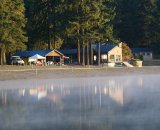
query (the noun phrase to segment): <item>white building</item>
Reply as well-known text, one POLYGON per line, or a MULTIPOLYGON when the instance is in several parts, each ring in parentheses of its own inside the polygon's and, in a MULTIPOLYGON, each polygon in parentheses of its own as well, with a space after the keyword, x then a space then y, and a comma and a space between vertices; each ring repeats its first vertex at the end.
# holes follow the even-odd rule
POLYGON ((132 52, 135 58, 138 57, 142 57, 143 61, 149 61, 153 59, 153 54, 151 50, 152 49, 146 48, 132 48, 132 52))

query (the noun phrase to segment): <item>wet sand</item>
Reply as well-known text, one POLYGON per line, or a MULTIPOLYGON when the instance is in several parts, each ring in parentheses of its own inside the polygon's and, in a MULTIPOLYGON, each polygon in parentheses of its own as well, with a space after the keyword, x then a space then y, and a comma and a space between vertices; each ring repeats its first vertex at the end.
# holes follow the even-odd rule
POLYGON ((122 67, 124 68, 119 67, 119 68, 98 67, 94 66, 86 67, 79 66, 55 67, 42 67, 20 66, 1 66, 0 69, 0 81, 9 80, 28 79, 51 79, 66 78, 90 77, 109 76, 118 76, 137 75, 145 75, 160 74, 160 67, 149 67, 135 68, 137 67, 132 68, 122 67))

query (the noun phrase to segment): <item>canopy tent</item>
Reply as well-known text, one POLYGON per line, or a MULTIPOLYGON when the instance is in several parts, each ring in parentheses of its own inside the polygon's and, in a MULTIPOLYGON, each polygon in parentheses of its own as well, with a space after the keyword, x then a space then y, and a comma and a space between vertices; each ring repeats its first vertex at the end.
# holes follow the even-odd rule
POLYGON ((29 62, 35 61, 38 60, 43 60, 44 59, 45 61, 46 58, 40 55, 36 54, 36 55, 29 57, 29 62))

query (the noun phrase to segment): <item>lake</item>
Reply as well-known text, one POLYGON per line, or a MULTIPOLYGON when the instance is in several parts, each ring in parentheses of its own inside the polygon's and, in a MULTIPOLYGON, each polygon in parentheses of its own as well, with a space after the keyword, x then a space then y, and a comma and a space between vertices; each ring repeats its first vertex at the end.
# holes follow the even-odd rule
POLYGON ((0 130, 156 130, 160 129, 160 75, 136 75, 134 76, 123 76, 84 78, 49 79, 20 80, 0 81, 0 130))

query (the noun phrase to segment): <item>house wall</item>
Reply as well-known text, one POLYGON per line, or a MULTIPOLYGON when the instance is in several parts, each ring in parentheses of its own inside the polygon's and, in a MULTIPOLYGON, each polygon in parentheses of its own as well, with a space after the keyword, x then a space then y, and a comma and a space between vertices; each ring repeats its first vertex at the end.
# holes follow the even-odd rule
POLYGON ((113 63, 117 63, 122 62, 122 49, 121 42, 119 45, 115 47, 111 50, 108 52, 108 62, 113 63))
POLYGON ((152 57, 152 53, 148 52, 149 53, 145 53, 144 57, 143 55, 143 60, 146 61, 154 59, 152 57))
POLYGON ((152 52, 139 52, 141 53, 136 53, 133 55, 138 56, 142 56, 143 57, 143 61, 149 61, 153 59, 153 55, 152 52))

